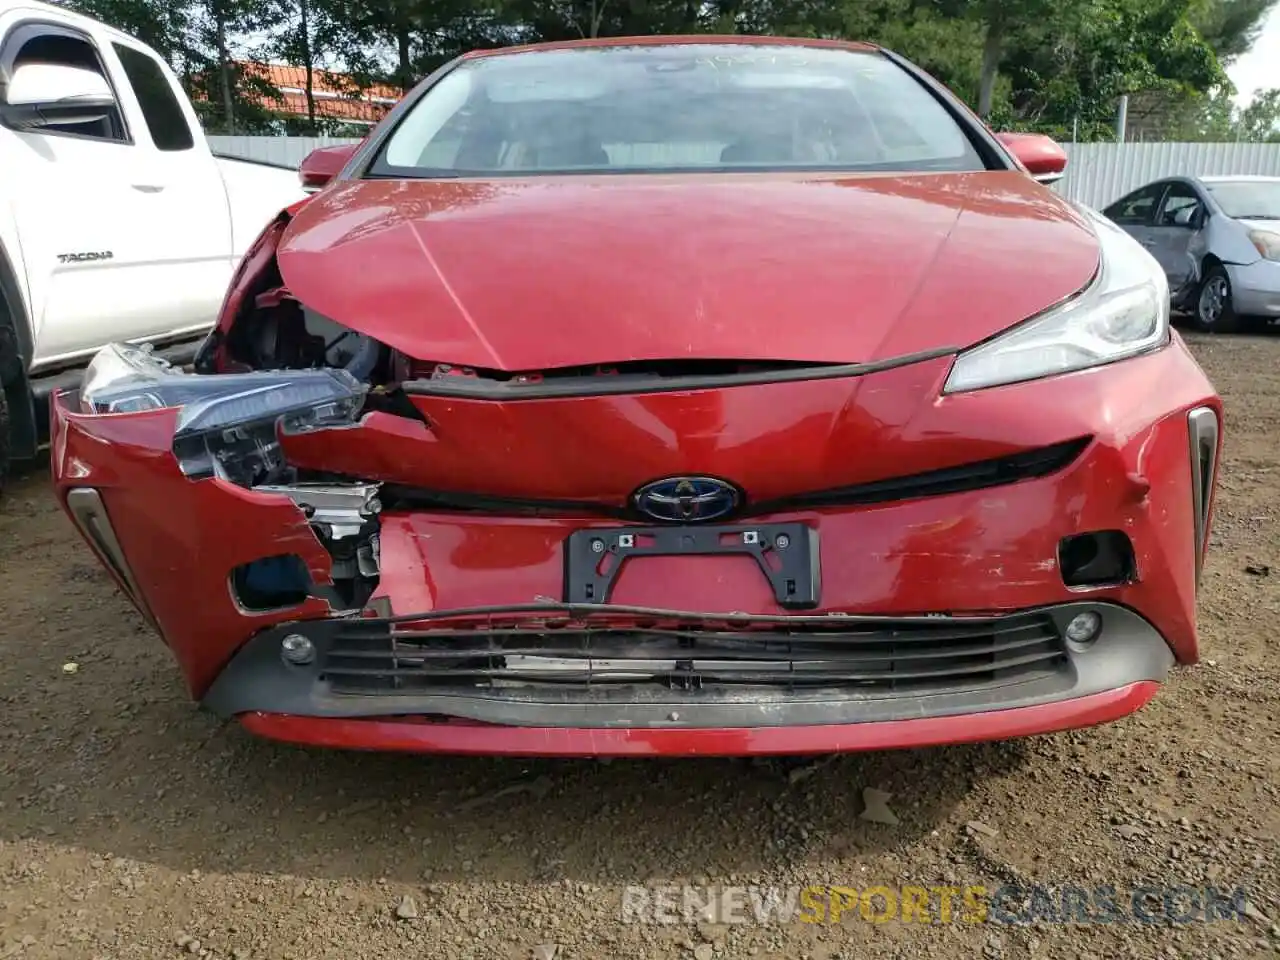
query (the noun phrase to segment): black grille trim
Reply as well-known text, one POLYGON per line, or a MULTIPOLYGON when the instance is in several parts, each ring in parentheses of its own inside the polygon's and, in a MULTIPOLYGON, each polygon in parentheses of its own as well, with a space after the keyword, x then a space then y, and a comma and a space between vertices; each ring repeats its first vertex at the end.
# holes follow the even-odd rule
MULTIPOLYGON (((826 507, 863 506, 973 491, 1047 476, 1071 465, 1094 439, 1088 436, 1020 453, 922 473, 756 502, 745 496, 744 505, 734 516, 753 517, 788 511, 826 507)), ((532 516, 594 516, 653 523, 653 519, 638 514, 633 507, 589 501, 504 497, 385 484, 380 492, 384 507, 532 516)))
POLYGON ((691 625, 633 627, 593 626, 580 622, 549 628, 546 624, 436 628, 355 619, 341 625, 321 648, 320 679, 332 694, 361 696, 475 692, 498 697, 505 691, 557 690, 567 693, 640 685, 668 689, 743 688, 901 694, 980 689, 984 686, 1041 678, 1070 668, 1066 648, 1053 618, 1041 612, 994 619, 937 618, 936 623, 918 619, 789 628, 709 629, 691 625))
POLYGON ((1011 455, 918 474, 791 496, 751 505, 753 513, 768 513, 807 508, 867 505, 953 494, 1006 485, 1024 480, 1044 477, 1066 468, 1080 456, 1093 440, 1091 435, 1011 455))

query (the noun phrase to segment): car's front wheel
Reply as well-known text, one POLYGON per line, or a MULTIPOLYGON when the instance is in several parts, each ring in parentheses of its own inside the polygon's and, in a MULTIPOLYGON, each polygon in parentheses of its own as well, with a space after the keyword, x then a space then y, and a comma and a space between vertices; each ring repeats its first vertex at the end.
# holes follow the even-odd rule
POLYGON ((11 440, 8 404, 5 390, 0 386, 0 495, 2 495, 9 468, 11 440))
POLYGON ((1222 333, 1234 332, 1238 325, 1238 318, 1234 310, 1230 280, 1226 271, 1220 264, 1214 264, 1204 273, 1194 304, 1194 327, 1201 332, 1222 333))

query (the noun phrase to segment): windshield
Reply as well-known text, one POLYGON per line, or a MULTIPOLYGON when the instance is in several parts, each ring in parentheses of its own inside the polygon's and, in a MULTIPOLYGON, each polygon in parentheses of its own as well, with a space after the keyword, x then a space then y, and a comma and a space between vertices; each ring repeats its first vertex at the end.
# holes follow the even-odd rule
POLYGON ((1211 181, 1205 184, 1215 200, 1228 217, 1239 219, 1257 219, 1280 220, 1280 181, 1241 181, 1211 181))
POLYGON ((412 177, 519 175, 555 172, 658 172, 670 170, 983 170, 985 165, 959 123, 922 83, 877 52, 794 46, 730 44, 670 44, 539 51, 497 55, 459 63, 419 99, 390 137, 371 172, 372 176, 412 177))

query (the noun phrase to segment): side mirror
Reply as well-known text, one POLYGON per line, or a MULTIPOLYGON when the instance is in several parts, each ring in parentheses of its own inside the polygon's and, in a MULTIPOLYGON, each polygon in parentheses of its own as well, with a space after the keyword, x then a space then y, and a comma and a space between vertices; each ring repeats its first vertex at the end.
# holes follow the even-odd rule
POLYGON ((115 98, 106 79, 94 70, 55 64, 29 63, 18 66, 3 89, 0 117, 7 126, 19 130, 34 130, 51 125, 86 124, 100 121, 110 115, 116 108, 115 98))
POLYGON ((305 191, 314 192, 322 188, 338 175, 355 152, 359 144, 351 143, 319 148, 306 155, 298 169, 299 177, 305 191))
POLYGON ((1192 205, 1178 209, 1174 214, 1173 220, 1174 226, 1184 227, 1194 229, 1199 226, 1199 209, 1197 205, 1192 205))
POLYGON ((1064 149, 1050 137, 1041 134, 1005 132, 995 134, 997 138, 1028 173, 1041 183, 1048 184, 1058 181, 1063 177, 1067 164, 1067 155, 1064 149))

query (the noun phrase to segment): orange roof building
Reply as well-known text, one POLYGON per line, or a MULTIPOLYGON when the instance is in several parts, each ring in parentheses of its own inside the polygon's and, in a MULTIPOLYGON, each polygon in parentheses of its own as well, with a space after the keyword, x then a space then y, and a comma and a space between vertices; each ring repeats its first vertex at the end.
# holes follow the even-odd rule
MULTIPOLYGON (((313 73, 312 86, 316 118, 370 126, 378 122, 403 95, 397 88, 381 85, 358 91, 354 82, 348 75, 315 69, 313 73)), ((284 115, 304 118, 308 117, 305 69, 296 65, 240 63, 244 73, 262 77, 280 91, 280 98, 265 98, 262 105, 284 115)))

